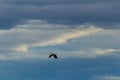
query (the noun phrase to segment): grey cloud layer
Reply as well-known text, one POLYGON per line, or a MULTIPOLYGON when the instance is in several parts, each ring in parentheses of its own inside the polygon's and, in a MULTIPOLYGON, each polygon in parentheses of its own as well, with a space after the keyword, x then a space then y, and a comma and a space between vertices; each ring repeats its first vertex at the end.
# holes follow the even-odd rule
MULTIPOLYGON (((51 23, 68 24, 76 24, 93 23, 106 24, 114 24, 119 23, 120 19, 120 8, 119 4, 115 2, 116 3, 111 3, 111 1, 107 3, 100 3, 82 4, 67 4, 57 5, 59 4, 53 5, 46 5, 42 6, 36 5, 17 5, 17 3, 15 4, 9 5, 11 4, 5 4, 1 3, 0 8, 0 22, 2 27, 0 28, 10 28, 16 25, 24 20, 33 19, 43 19, 51 23)), ((14 4, 14 1, 13 2, 14 4)))

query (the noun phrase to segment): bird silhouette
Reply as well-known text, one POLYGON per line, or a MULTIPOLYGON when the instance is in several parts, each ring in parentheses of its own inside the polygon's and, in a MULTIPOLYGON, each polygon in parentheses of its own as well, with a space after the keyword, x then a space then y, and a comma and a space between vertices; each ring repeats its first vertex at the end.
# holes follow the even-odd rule
POLYGON ((58 58, 56 54, 51 54, 50 53, 49 58, 54 57, 56 60, 58 58))

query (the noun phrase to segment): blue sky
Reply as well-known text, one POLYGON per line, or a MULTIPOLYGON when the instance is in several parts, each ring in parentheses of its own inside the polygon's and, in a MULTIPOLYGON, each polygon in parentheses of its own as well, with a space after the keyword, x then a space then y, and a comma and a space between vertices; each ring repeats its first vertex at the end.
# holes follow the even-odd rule
POLYGON ((120 42, 119 44, 120 38, 120 10, 119 0, 9 0, 0 0, 0 80, 120 80, 120 68, 119 70, 120 65, 119 60, 120 62, 120 42), (48 57, 51 53, 55 53, 59 56, 57 60, 53 59, 49 59, 48 57))

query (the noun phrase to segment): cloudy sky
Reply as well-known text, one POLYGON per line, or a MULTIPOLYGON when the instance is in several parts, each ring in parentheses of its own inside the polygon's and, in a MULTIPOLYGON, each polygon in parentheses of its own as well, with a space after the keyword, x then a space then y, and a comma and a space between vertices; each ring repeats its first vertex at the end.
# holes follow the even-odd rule
POLYGON ((120 0, 0 0, 0 80, 120 80, 120 62, 119 64, 120 58, 120 18, 120 0), (55 53, 59 56, 57 60, 53 59, 49 59, 48 57, 50 53, 55 53))

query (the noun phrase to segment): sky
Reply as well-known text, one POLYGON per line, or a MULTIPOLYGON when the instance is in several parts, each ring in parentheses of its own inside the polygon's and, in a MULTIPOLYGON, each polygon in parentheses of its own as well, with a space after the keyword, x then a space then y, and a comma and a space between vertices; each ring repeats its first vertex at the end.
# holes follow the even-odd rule
POLYGON ((0 80, 120 80, 120 49, 120 10, 120 0, 0 0, 0 80), (53 53, 58 54, 58 59, 48 58, 48 56, 53 53))

